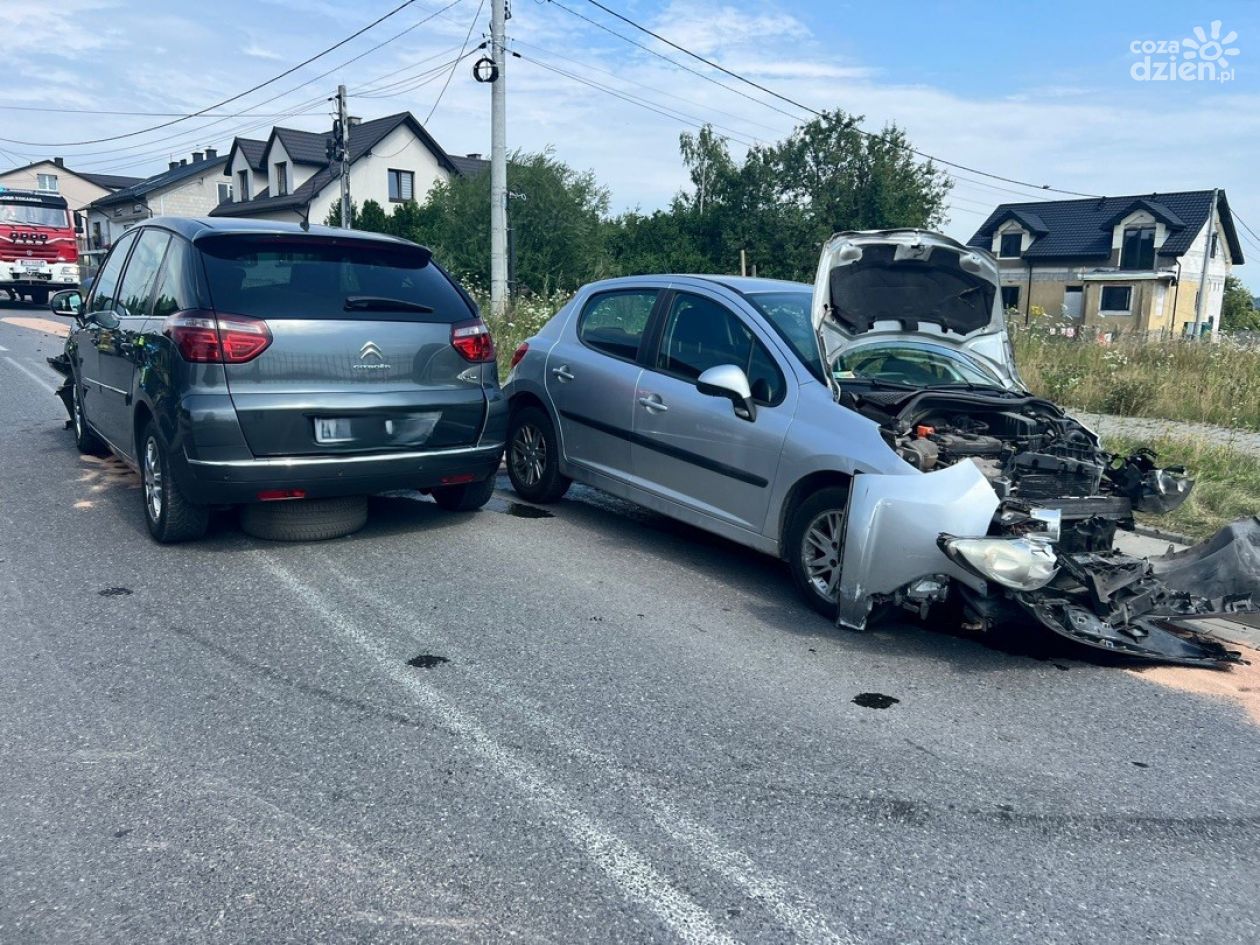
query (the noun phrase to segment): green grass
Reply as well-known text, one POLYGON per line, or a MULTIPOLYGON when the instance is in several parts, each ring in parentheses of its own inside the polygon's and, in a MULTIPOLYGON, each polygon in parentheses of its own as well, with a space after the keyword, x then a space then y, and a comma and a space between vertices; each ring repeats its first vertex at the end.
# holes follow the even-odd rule
POLYGON ((1019 328, 1012 333, 1017 363, 1025 382, 1039 395, 1068 407, 1101 413, 1209 423, 1227 427, 1260 430, 1260 348, 1246 348, 1223 339, 1219 343, 1182 341, 1150 341, 1123 337, 1109 345, 1052 334, 1035 321, 1031 328, 1019 328))
POLYGON ((512 355, 520 343, 537 332, 571 298, 571 292, 512 299, 503 317, 496 317, 491 314, 488 293, 473 288, 471 292, 494 339, 498 355, 498 364, 501 381, 506 376, 512 355))
POLYGON ((1107 436, 1104 440, 1105 449, 1125 456, 1144 445, 1156 451, 1162 466, 1184 465, 1196 481, 1190 496, 1180 508, 1166 515, 1137 515, 1139 523, 1180 533, 1196 539, 1209 537, 1225 525, 1240 518, 1260 514, 1260 457, 1203 439, 1194 440, 1163 438, 1152 441, 1107 436))

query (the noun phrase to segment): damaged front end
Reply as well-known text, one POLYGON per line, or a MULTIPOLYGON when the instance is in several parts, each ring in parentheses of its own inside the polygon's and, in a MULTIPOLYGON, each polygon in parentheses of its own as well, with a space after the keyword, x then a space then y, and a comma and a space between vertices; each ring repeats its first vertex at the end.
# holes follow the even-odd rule
POLYGON ((1260 610, 1260 523, 1240 523, 1193 550, 1161 559, 1134 558, 1115 549, 1116 532, 1134 529, 1133 512, 1170 512, 1185 501, 1195 483, 1182 467, 1161 468, 1149 449, 1122 458, 1104 451, 1096 435, 1053 403, 1029 394, 1018 377, 1006 334, 996 264, 990 255, 935 234, 906 230, 836 236, 824 249, 814 299, 815 324, 838 404, 877 422, 888 447, 922 475, 859 474, 851 488, 836 622, 861 629, 875 603, 892 602, 923 614, 953 593, 961 599, 964 622, 977 630, 1029 616, 1058 635, 1093 648, 1154 661, 1219 666, 1241 658, 1195 627, 1203 618, 1260 610))

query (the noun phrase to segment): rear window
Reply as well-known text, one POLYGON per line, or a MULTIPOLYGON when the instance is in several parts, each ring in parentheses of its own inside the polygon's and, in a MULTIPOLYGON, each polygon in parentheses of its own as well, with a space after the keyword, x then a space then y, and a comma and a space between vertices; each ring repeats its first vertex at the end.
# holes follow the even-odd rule
POLYGON ((212 304, 217 311, 274 319, 290 318, 455 323, 474 317, 475 311, 450 278, 429 259, 429 250, 413 245, 364 240, 295 236, 228 236, 199 239, 196 245, 202 252, 212 304), (416 306, 427 306, 432 312, 415 311, 416 306), (390 299, 401 303, 391 309, 390 299), (346 306, 352 298, 359 303, 346 306))

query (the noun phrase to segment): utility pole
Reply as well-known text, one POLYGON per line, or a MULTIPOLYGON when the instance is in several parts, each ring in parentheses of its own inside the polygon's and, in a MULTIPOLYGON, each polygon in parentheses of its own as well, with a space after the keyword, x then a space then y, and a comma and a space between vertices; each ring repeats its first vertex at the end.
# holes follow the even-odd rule
POLYGON ((502 316, 506 312, 508 271, 507 220, 506 103, 506 73, 505 32, 509 0, 492 0, 491 31, 491 56, 494 66, 494 79, 492 83, 490 199, 491 203, 491 263, 490 274, 491 310, 493 315, 502 316))
POLYGON ((1211 255, 1216 232, 1218 190, 1214 188, 1205 237, 1199 290, 1196 301, 1195 318, 1193 336, 1196 341, 1200 338, 1201 328, 1208 289, 1208 278, 1211 255))
POLYGON ((346 85, 338 85, 337 98, 338 121, 337 147, 340 164, 340 210, 341 228, 352 229, 349 166, 350 125, 347 110, 347 100, 346 85))

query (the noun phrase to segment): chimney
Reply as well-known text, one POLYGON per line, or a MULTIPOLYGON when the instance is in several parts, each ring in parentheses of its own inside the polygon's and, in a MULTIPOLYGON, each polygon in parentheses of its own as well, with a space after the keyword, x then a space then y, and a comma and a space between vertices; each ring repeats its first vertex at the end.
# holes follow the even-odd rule
POLYGON ((482 153, 468 153, 466 157, 471 159, 482 160, 482 153))
POLYGON ((205 156, 207 160, 213 159, 217 157, 217 149, 215 148, 207 147, 205 150, 205 156))
POLYGON ((182 157, 179 161, 179 166, 186 166, 187 164, 187 159, 182 159, 182 157))
POLYGON ((168 170, 173 170, 179 167, 180 163, 175 160, 171 160, 168 165, 168 170))
POLYGON ((347 116, 347 122, 350 127, 354 127, 359 125, 362 121, 361 117, 355 116, 347 116))
POLYGON ((53 159, 54 164, 58 167, 64 167, 64 158, 59 156, 53 159))
POLYGON ((203 161, 204 157, 204 152, 200 151, 193 151, 192 154, 192 159, 193 163, 199 163, 203 161))

